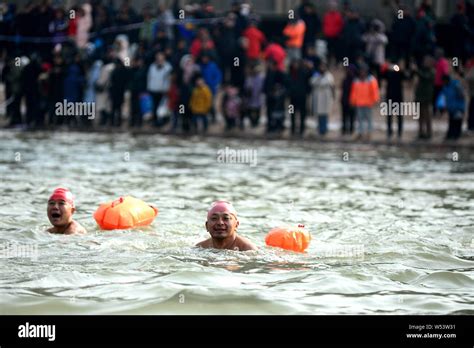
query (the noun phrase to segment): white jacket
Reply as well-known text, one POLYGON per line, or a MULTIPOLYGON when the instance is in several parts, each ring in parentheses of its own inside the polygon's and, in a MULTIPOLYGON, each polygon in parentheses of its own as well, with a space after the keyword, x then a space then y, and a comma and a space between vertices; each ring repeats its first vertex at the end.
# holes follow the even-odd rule
POLYGON ((156 63, 151 64, 148 70, 147 77, 147 87, 148 91, 155 93, 165 93, 169 91, 170 85, 170 77, 172 70, 171 66, 167 61, 161 66, 163 67, 158 67, 156 63))
POLYGON ((316 74, 311 78, 310 83, 312 87, 311 102, 312 109, 313 115, 321 115, 325 114, 329 117, 331 113, 334 102, 335 84, 333 75, 327 70, 323 75, 319 74, 316 74))

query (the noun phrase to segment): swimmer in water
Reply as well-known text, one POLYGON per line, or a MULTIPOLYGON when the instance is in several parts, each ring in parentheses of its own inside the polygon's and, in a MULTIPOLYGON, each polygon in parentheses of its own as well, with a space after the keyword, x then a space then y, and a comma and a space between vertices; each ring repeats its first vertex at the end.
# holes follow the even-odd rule
POLYGON ((87 233, 84 227, 72 219, 72 216, 76 210, 74 203, 74 198, 71 192, 65 188, 57 188, 49 198, 47 206, 47 212, 49 220, 53 226, 47 232, 59 234, 83 234, 87 233))
POLYGON ((207 220, 205 224, 207 230, 212 237, 197 244, 198 247, 207 248, 226 249, 239 251, 256 250, 258 249, 252 242, 245 238, 238 235, 236 230, 239 225, 239 221, 237 217, 237 212, 231 203, 223 201, 216 201, 211 206, 207 215, 207 220))

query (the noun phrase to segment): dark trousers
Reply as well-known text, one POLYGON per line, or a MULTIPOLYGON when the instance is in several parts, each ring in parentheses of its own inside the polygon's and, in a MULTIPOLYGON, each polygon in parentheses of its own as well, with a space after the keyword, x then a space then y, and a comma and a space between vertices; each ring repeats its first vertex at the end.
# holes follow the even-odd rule
POLYGON ((319 114, 318 117, 318 126, 319 134, 321 135, 325 135, 328 131, 328 115, 326 114, 319 114))
POLYGON ((225 118, 226 126, 226 131, 231 130, 235 128, 237 124, 237 118, 233 118, 227 117, 225 118))
POLYGON ((178 112, 178 110, 174 110, 173 112, 172 125, 172 130, 174 133, 177 129, 180 122, 180 120, 182 124, 183 115, 178 112))
POLYGON ((36 122, 38 118, 40 106, 39 100, 39 96, 35 95, 27 94, 26 97, 26 124, 29 126, 33 126, 36 122))
POLYGON ((260 116, 260 108, 250 108, 245 111, 247 112, 242 113, 240 125, 240 129, 244 129, 244 124, 245 118, 249 117, 252 128, 256 128, 259 124, 260 116))
POLYGON ((143 120, 140 107, 140 98, 139 100, 140 93, 136 92, 132 92, 131 95, 131 104, 129 120, 129 126, 132 127, 141 127, 142 125, 142 120, 143 120))
POLYGON ((274 131, 279 132, 284 130, 285 110, 277 110, 270 104, 272 103, 267 103, 267 133, 276 132, 274 131))
POLYGON ((121 125, 122 111, 122 107, 124 100, 123 98, 118 97, 112 99, 112 111, 110 119, 111 126, 115 126, 120 127, 121 125))
POLYGON ((455 140, 459 138, 461 136, 462 124, 463 117, 458 117, 460 116, 459 112, 449 112, 449 118, 448 129, 446 137, 446 139, 451 139, 455 140))
POLYGON ((270 133, 271 132, 275 131, 276 132, 281 132, 285 129, 284 124, 285 118, 283 117, 271 117, 270 133))
POLYGON ((10 103, 11 116, 9 125, 12 126, 19 125, 22 123, 21 106, 21 96, 19 95, 14 95, 11 104, 10 103))
POLYGON ((469 105, 468 124, 468 130, 473 131, 474 131, 474 96, 471 96, 469 105))
POLYGON ((157 109, 160 104, 162 97, 163 99, 164 93, 156 92, 158 93, 153 92, 149 92, 152 97, 153 101, 152 118, 153 125, 156 126, 158 125, 157 109))
POLYGON ((349 104, 345 103, 341 103, 342 109, 342 134, 353 134, 354 128, 355 112, 355 108, 353 107, 349 104))
POLYGON ((187 110, 190 108, 186 108, 186 110, 184 114, 179 114, 181 115, 182 123, 182 130, 187 133, 188 132, 189 132, 191 128, 192 118, 192 114, 187 110))
POLYGON ((326 38, 327 44, 328 54, 327 58, 329 63, 331 59, 331 57, 335 57, 336 62, 340 60, 340 52, 339 54, 340 48, 339 50, 340 41, 339 37, 335 37, 337 38, 326 38))
POLYGON ((305 123, 307 112, 306 104, 306 100, 297 101, 293 100, 292 103, 294 107, 294 111, 291 115, 291 134, 295 134, 296 130, 296 113, 298 112, 300 121, 299 134, 303 136, 305 129, 305 123))
POLYGON ((421 102, 420 104, 419 131, 419 137, 422 138, 431 138, 432 134, 432 109, 431 111, 432 106, 430 102, 426 103, 427 102, 421 102))
POLYGON ((196 133, 198 130, 198 122, 201 121, 203 125, 203 129, 204 133, 207 132, 208 126, 208 118, 206 114, 193 114, 192 118, 192 122, 194 130, 196 133))
POLYGON ((387 135, 389 138, 391 137, 393 133, 392 126, 392 119, 395 118, 397 119, 398 127, 398 137, 400 138, 402 137, 403 129, 403 116, 396 116, 388 115, 387 118, 387 135))

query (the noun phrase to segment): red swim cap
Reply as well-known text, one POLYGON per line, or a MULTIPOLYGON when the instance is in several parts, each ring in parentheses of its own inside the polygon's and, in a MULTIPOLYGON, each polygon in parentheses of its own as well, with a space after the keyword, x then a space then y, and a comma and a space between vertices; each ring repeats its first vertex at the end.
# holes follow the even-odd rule
POLYGON ((61 188, 56 188, 53 192, 53 193, 49 198, 49 200, 63 200, 70 204, 73 207, 75 207, 73 194, 67 188, 63 188, 59 187, 61 188))
POLYGON ((231 203, 224 201, 217 201, 212 204, 210 209, 208 211, 208 216, 207 214, 208 220, 212 215, 213 214, 219 212, 226 212, 233 215, 237 218, 237 213, 235 209, 232 205, 231 203))

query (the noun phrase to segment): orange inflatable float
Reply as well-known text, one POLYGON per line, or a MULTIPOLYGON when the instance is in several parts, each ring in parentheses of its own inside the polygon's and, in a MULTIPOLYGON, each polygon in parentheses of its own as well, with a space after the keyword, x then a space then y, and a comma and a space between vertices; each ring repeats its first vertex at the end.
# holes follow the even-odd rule
POLYGON ((128 229, 141 226, 146 226, 152 223, 155 218, 158 214, 158 209, 145 203, 143 201, 130 196, 125 196, 113 201, 101 204, 94 214, 94 218, 101 229, 107 230, 120 229, 128 229))
POLYGON ((307 248, 311 240, 311 236, 308 231, 304 230, 304 225, 298 225, 298 228, 290 227, 291 228, 282 227, 274 228, 269 231, 265 238, 265 243, 269 246, 277 247, 282 248, 288 250, 299 252, 304 252, 307 248))

